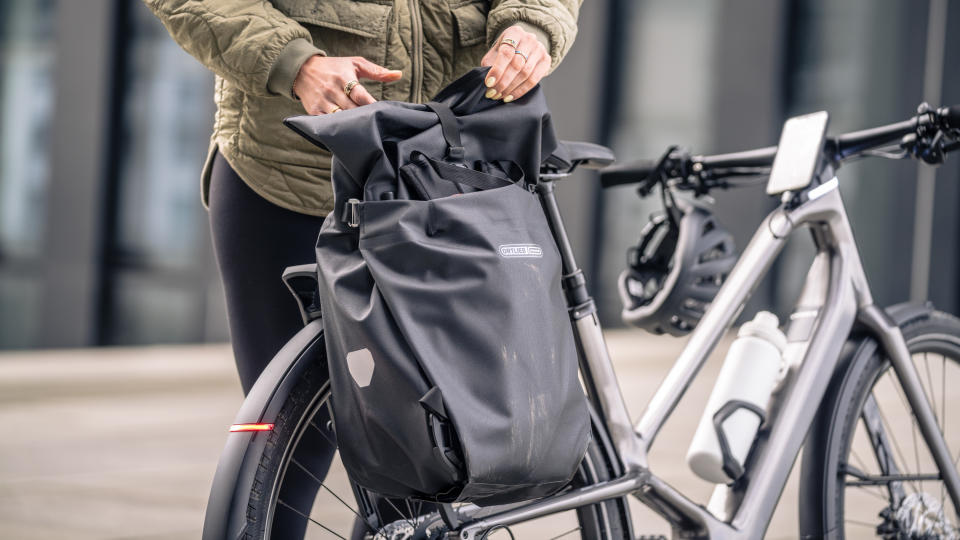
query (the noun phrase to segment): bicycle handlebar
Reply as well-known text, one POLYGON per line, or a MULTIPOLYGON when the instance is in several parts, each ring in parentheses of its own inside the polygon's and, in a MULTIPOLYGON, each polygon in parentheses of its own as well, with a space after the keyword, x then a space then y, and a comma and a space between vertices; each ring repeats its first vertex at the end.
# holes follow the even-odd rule
POLYGON ((621 185, 636 183, 650 177, 653 172, 657 169, 658 162, 650 160, 642 160, 608 166, 600 171, 600 178, 602 187, 606 188, 621 185))
MULTIPOLYGON (((672 150, 659 161, 646 160, 616 165, 604 169, 601 173, 601 183, 604 188, 635 183, 644 183, 641 189, 649 188, 661 178, 652 178, 659 168, 665 178, 686 178, 692 175, 716 179, 733 176, 758 175, 760 169, 770 168, 777 153, 776 145, 758 149, 739 152, 706 156, 690 156, 672 150)), ((865 152, 913 136, 917 139, 931 131, 949 130, 960 130, 960 105, 935 109, 924 109, 911 119, 883 126, 848 133, 826 139, 824 147, 825 158, 837 163, 861 155, 865 152)), ((924 159, 929 161, 926 155, 917 155, 924 159)), ((951 146, 947 151, 957 149, 951 146)), ((911 144, 918 144, 916 139, 911 144)))

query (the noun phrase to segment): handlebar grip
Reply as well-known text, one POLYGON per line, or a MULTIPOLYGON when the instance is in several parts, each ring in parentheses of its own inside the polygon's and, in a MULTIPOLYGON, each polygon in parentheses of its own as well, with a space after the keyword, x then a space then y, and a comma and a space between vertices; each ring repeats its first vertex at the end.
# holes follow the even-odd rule
POLYGON ((600 171, 600 178, 602 187, 607 188, 615 186, 642 182, 656 170, 657 162, 648 160, 634 162, 615 165, 605 168, 600 171))
POLYGON ((949 107, 945 107, 941 109, 940 113, 947 127, 951 129, 960 129, 960 105, 956 105, 949 107))

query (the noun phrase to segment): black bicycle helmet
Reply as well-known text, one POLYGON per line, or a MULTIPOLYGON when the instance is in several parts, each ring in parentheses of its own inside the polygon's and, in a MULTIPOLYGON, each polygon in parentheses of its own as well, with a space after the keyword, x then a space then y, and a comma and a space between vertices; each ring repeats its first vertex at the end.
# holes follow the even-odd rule
POLYGON ((686 335, 696 326, 736 262, 737 258, 732 235, 717 222, 706 204, 672 196, 664 200, 666 207, 664 211, 653 216, 642 230, 639 244, 628 251, 628 268, 619 275, 618 287, 623 305, 622 317, 625 323, 642 328, 656 334, 686 335))

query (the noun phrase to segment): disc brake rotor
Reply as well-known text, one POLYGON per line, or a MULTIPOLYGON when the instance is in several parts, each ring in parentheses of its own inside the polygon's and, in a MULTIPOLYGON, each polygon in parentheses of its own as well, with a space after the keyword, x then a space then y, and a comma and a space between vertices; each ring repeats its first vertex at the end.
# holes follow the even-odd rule
POLYGON ((927 493, 911 493, 905 497, 897 509, 886 508, 880 515, 884 518, 884 523, 879 526, 877 531, 884 539, 910 540, 960 539, 960 532, 945 514, 944 510, 939 500, 927 493))

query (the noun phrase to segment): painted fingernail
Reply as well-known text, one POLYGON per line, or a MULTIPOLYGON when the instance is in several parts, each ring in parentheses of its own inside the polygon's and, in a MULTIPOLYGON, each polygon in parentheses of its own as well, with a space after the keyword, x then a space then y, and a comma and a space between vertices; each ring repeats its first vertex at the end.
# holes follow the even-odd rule
POLYGON ((495 83, 497 78, 493 77, 488 77, 485 81, 485 85, 488 87, 492 87, 495 83))
POLYGON ((493 88, 489 88, 485 93, 485 97, 488 98, 495 99, 495 94, 497 94, 496 89, 493 88))
POLYGON ((507 96, 503 98, 504 103, 508 103, 514 100, 514 97, 511 95, 507 95, 507 96))
POLYGON ((496 95, 491 99, 498 100, 502 98, 502 93, 500 92, 496 92, 496 95))

